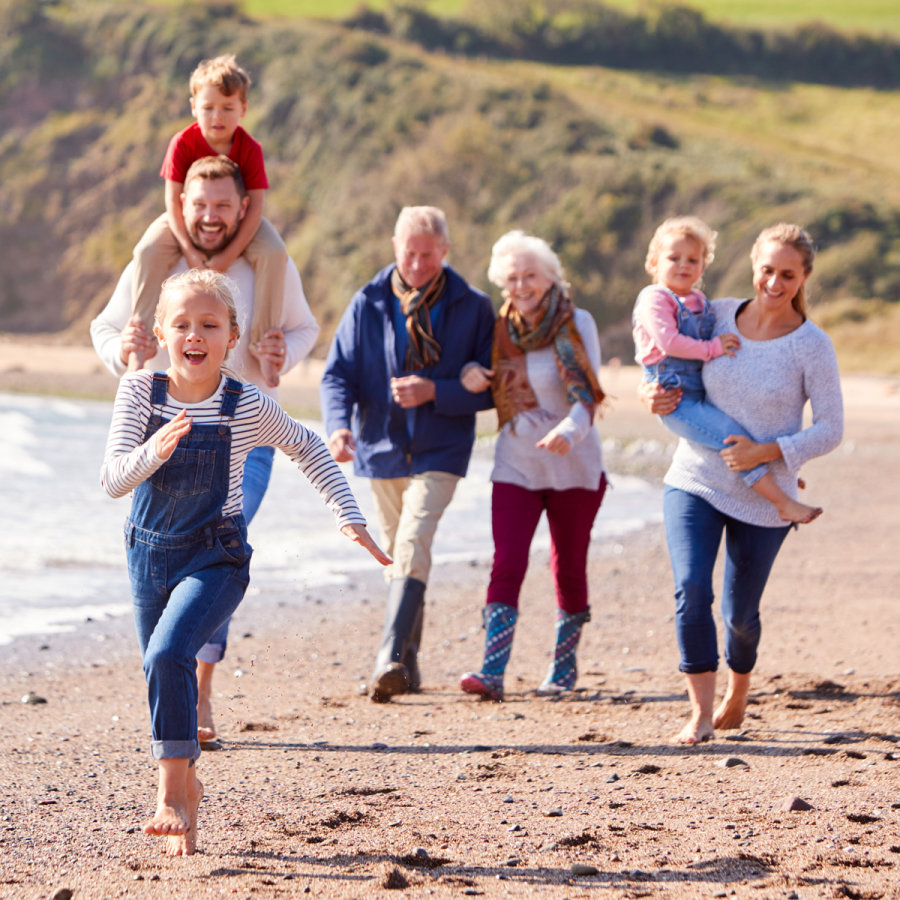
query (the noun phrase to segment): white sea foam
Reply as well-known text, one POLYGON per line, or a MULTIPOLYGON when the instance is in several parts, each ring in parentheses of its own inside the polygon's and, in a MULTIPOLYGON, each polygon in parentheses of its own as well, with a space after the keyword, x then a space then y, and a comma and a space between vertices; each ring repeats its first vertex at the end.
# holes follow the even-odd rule
MULTIPOLYGON (((110 404, 0 394, 0 572, 0 645, 26 634, 40 634, 74 628, 85 619, 131 613, 121 529, 130 502, 108 498, 99 486, 99 474, 111 412, 110 404)), ((367 553, 341 536, 321 499, 283 454, 276 454, 271 486, 249 533, 254 549, 251 586, 255 604, 264 603, 266 595, 290 591, 305 592, 317 585, 340 583, 359 571, 378 569, 367 553)), ((440 524, 435 545, 435 564, 491 559, 490 496, 491 448, 480 443, 465 478, 440 524)), ((660 519, 660 492, 638 478, 611 476, 614 488, 608 492, 594 529, 594 540, 601 542, 660 519)), ((356 479, 345 466, 356 496, 375 534, 377 521, 367 479, 356 479)), ((533 547, 540 550, 550 546, 547 525, 541 522, 533 547)), ((321 434, 321 423, 309 422, 309 426, 321 434)))

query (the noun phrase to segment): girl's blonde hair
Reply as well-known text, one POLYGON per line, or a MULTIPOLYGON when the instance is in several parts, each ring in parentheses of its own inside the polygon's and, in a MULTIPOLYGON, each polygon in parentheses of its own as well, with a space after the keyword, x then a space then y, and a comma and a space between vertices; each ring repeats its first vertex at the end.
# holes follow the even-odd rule
MULTIPOLYGON (((808 276, 812 272, 815 253, 815 246, 811 237, 803 228, 795 224, 787 223, 779 223, 763 230, 758 236, 751 250, 751 261, 754 267, 764 244, 774 242, 793 248, 801 256, 804 274, 808 276)), ((808 303, 805 282, 800 287, 792 302, 793 307, 805 320, 808 316, 808 303)))
POLYGON ((715 252, 717 233, 698 217, 694 216, 680 216, 667 218, 659 225, 650 241, 645 261, 645 269, 649 275, 655 279, 658 265, 660 248, 664 239, 671 235, 675 235, 692 238, 698 242, 703 250, 705 268, 713 262, 715 252))
POLYGON ((493 246, 487 274, 490 282, 499 287, 505 287, 506 270, 505 263, 508 258, 517 254, 531 254, 537 259, 546 276, 550 278, 552 283, 566 292, 570 287, 566 280, 562 264, 558 256, 544 239, 528 234, 521 230, 513 230, 502 235, 493 246))
MULTIPOLYGON (((206 268, 195 268, 169 277, 163 281, 154 319, 157 327, 162 327, 168 299, 173 294, 181 290, 190 290, 207 295, 221 301, 228 311, 229 326, 235 339, 240 337, 240 329, 235 298, 239 290, 236 284, 230 277, 215 270, 206 268)), ((235 375, 229 368, 222 367, 228 374, 235 375)))

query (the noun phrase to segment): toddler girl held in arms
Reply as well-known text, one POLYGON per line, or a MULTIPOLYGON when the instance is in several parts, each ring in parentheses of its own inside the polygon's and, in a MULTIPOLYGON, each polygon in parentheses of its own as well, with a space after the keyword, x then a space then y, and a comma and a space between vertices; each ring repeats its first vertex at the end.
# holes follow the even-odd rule
MULTIPOLYGON (((656 382, 665 389, 679 388, 682 392, 682 400, 673 412, 660 418, 663 424, 676 435, 722 452, 740 437, 752 437, 740 424, 707 400, 701 373, 703 363, 725 354, 734 357, 740 347, 740 338, 730 331, 712 338, 715 314, 707 298, 698 288, 703 272, 714 256, 716 233, 697 217, 685 216, 666 219, 657 229, 649 244, 645 268, 655 281, 638 294, 633 316, 634 338, 637 362, 643 366, 645 382, 656 382)), ((809 523, 821 514, 821 508, 805 505, 789 497, 776 483, 766 463, 738 472, 743 481, 776 507, 781 519, 795 523, 809 523)))

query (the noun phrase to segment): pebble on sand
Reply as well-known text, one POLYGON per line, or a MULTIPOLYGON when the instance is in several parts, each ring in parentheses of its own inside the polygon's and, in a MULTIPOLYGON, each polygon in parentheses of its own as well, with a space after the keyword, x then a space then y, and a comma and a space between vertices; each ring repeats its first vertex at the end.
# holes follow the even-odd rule
POLYGON ((717 765, 724 768, 729 768, 742 766, 749 768, 749 763, 738 757, 726 757, 718 762, 717 765))
POLYGON ((779 808, 783 811, 804 811, 814 809, 814 807, 808 802, 797 796, 789 796, 782 801, 779 808))
POLYGON ((580 863, 573 863, 570 867, 570 872, 577 877, 587 877, 594 876, 599 874, 599 869, 596 867, 591 865, 580 863))

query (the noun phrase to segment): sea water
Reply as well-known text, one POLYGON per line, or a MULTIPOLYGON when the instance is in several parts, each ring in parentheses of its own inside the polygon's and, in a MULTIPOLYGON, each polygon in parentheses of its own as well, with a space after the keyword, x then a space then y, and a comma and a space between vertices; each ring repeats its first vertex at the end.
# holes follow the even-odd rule
MULTIPOLYGON (((109 498, 100 487, 99 476, 111 414, 111 404, 0 393, 0 646, 18 637, 72 630, 86 619, 131 614, 122 529, 131 500, 109 498)), ((283 595, 285 591, 310 593, 316 586, 345 582, 357 572, 379 568, 366 553, 339 534, 330 511, 288 458, 277 451, 272 479, 260 511, 250 527, 250 541, 254 548, 251 589, 258 612, 266 597, 283 595)), ((434 564, 490 560, 492 550, 490 523, 490 480, 492 445, 479 440, 469 470, 441 521, 434 547, 434 564)), ((661 491, 638 478, 611 474, 611 484, 591 537, 601 543, 660 519, 661 491)), ((376 539, 377 523, 367 479, 357 479, 343 466, 376 539)), ((550 546, 546 522, 542 520, 532 548, 539 551, 550 546)), ((321 422, 303 422, 321 435, 321 422)))

